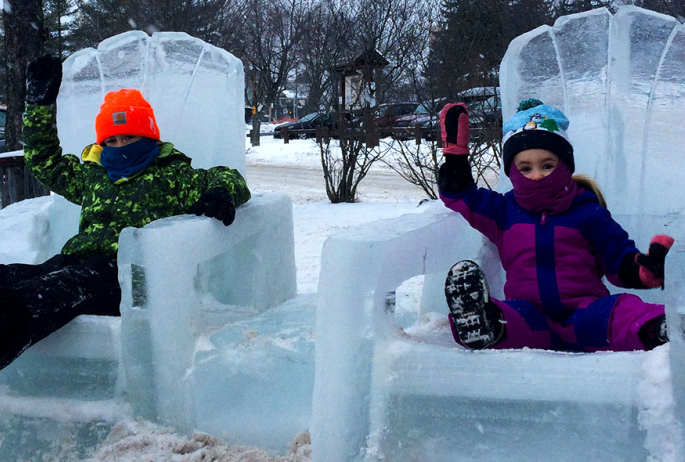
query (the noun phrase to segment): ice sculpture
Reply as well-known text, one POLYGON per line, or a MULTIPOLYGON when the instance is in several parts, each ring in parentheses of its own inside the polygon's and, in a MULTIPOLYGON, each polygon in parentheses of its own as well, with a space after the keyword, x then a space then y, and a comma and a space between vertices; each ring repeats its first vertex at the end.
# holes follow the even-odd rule
MULTIPOLYGON (((279 390, 272 380, 260 387, 253 386, 258 377, 226 373, 221 367, 239 346, 220 328, 242 320, 233 330, 269 331, 276 344, 283 346, 279 325, 268 324, 274 319, 298 324, 304 333, 308 328, 303 316, 313 319, 312 301, 283 306, 273 317, 257 315, 296 296, 292 205, 287 195, 257 194, 237 210, 235 222, 228 228, 210 217, 178 216, 152 222, 142 229, 127 228, 122 231, 117 259, 122 290, 121 318, 81 316, 25 352, 18 360, 0 372, 0 432, 7 437, 0 441, 0 460, 26 460, 60 458, 70 449, 82 455, 103 439, 118 419, 142 417, 172 425, 182 432, 204 428, 221 438, 244 418, 255 417, 259 424, 236 436, 244 445, 263 444, 283 451, 297 433, 307 430, 313 372, 311 333, 258 371, 271 379, 291 366, 293 359, 301 364, 289 387, 279 390), (272 399, 281 400, 279 405, 257 407, 272 399), (279 418, 276 430, 262 423, 279 418), (235 409, 255 410, 236 418, 235 409), (232 385, 232 395, 216 384, 232 385), (234 416, 230 423, 223 416, 234 416)), ((182 33, 156 33, 151 37, 137 30, 104 40, 96 49, 83 50, 66 59, 56 118, 64 152, 76 153, 95 140, 94 120, 105 93, 118 88, 139 88, 152 104, 163 137, 191 157, 196 168, 228 165, 245 173, 244 83, 242 63, 230 54, 182 33)), ((59 252, 65 241, 76 233, 80 208, 57 196, 22 201, 0 211, 0 230, 8 239, 0 247, 0 263, 38 263, 59 252)), ((266 343, 261 354, 266 355, 278 350, 266 343)))
POLYGON ((0 263, 21 263, 34 264, 41 263, 59 252, 66 241, 77 233, 80 213, 80 207, 69 202, 62 197, 53 195, 40 197, 33 200, 25 200, 10 205, 2 210, 2 219, 0 223, 0 236, 12 236, 12 239, 3 239, 0 243, 0 263))
POLYGON ((85 49, 71 55, 63 64, 64 77, 57 102, 60 139, 65 153, 80 154, 84 147, 95 142, 94 121, 106 93, 123 88, 135 88, 140 90, 153 107, 163 141, 171 141, 180 150, 192 158, 194 167, 207 168, 218 165, 229 166, 245 173, 244 93, 244 75, 242 62, 228 52, 180 32, 157 32, 150 36, 141 31, 131 31, 106 39, 95 48, 85 49))
POLYGON ((315 299, 314 294, 303 294, 258 316, 228 325, 204 339, 203 348, 196 353, 193 377, 196 393, 197 430, 214 435, 231 444, 252 445, 281 452, 287 449, 296 434, 309 431, 311 412, 311 398, 314 379, 315 299))
POLYGON ((631 6, 624 6, 613 16, 604 8, 557 19, 554 27, 542 26, 513 40, 502 61, 500 73, 503 114, 505 120, 515 112, 519 101, 533 97, 560 108, 571 121, 568 133, 574 146, 577 172, 588 174, 597 180, 605 193, 611 211, 617 213, 648 213, 657 214, 678 213, 685 205, 685 190, 664 182, 673 166, 681 163, 682 134, 673 124, 685 117, 685 27, 674 18, 631 6))
MULTIPOLYGON (((296 290, 291 205, 287 196, 275 194, 257 195, 238 209, 236 220, 229 228, 216 221, 204 218, 174 217, 158 220, 141 229, 127 228, 122 232, 118 260, 122 297, 122 353, 128 387, 127 396, 137 415, 172 425, 184 431, 191 431, 203 422, 196 416, 197 400, 206 399, 215 404, 220 401, 221 391, 216 390, 211 381, 206 383, 195 381, 194 374, 203 367, 202 360, 196 362, 195 355, 201 338, 229 323, 254 316, 294 297, 296 290)), ((251 385, 247 380, 243 385, 249 389, 251 385)))
MULTIPOLYGON (((286 195, 261 194, 239 208, 235 221, 229 228, 207 217, 181 216, 155 221, 142 229, 126 228, 122 234, 118 259, 122 292, 122 319, 83 315, 31 348, 0 373, 0 430, 8 437, 0 442, 0 460, 21 460, 45 457, 72 436, 81 452, 100 442, 120 419, 140 416, 175 426, 178 430, 204 429, 224 438, 240 418, 235 418, 236 409, 252 409, 241 416, 263 422, 278 418, 278 431, 264 424, 238 435, 244 445, 262 444, 283 451, 297 433, 307 429, 313 373, 311 331, 285 349, 282 336, 287 321, 307 332, 307 318, 313 319, 312 303, 302 302, 289 309, 287 305, 266 316, 256 315, 295 297, 296 288, 291 206, 286 195), (231 343, 220 328, 239 319, 244 321, 226 330, 242 335, 243 330, 254 331, 258 337, 271 336, 275 342, 255 343, 253 353, 264 356, 280 350, 281 354, 255 370, 230 373, 220 368, 242 348, 240 344, 231 343), (285 404, 255 408, 273 397, 285 404), (279 388, 282 379, 292 372, 288 387, 279 388), (268 379, 261 387, 255 386, 265 375, 268 379), (230 382, 231 393, 220 387, 230 382), (293 359, 303 366, 292 369, 293 359)), ((31 255, 55 254, 77 224, 78 207, 55 195, 16 203, 0 211, 0 231, 9 236, 13 245, 31 255)))
POLYGON ((538 351, 465 351, 453 343, 446 322, 431 321, 447 315, 441 284, 450 265, 459 259, 475 258, 487 269, 498 265, 497 259, 460 217, 446 210, 371 224, 331 237, 324 246, 318 296, 316 362, 312 431, 313 455, 316 461, 413 461, 492 460, 525 461, 545 458, 562 461, 587 460, 641 461, 646 460, 683 460, 685 409, 685 290, 680 287, 685 275, 685 225, 683 192, 676 189, 685 170, 678 151, 685 143, 685 133, 672 123, 685 115, 685 87, 683 27, 673 18, 632 7, 623 7, 613 17, 605 8, 560 18, 553 27, 543 26, 512 41, 501 67, 500 83, 505 119, 513 114, 519 101, 533 96, 562 109, 572 122, 569 133, 575 146, 577 170, 596 177, 607 194, 610 211, 643 249, 653 234, 668 233, 677 239, 668 260, 666 291, 639 292, 646 300, 666 304, 671 344, 653 352, 578 354, 538 351), (399 320, 385 309, 385 294, 416 274, 426 274, 422 311, 428 316, 398 334, 399 320), (669 353, 675 405, 664 395, 662 408, 644 396, 659 361, 669 353), (655 420, 671 422, 668 433, 655 420))

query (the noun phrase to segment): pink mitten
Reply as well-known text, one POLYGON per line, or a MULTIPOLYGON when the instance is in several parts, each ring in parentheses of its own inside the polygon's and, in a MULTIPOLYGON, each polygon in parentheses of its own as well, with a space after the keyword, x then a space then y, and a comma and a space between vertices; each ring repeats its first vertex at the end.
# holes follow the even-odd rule
POLYGON ((639 276, 642 283, 648 288, 664 287, 664 276, 665 258, 674 242, 673 238, 667 235, 656 235, 651 239, 649 250, 647 254, 638 253, 635 257, 635 261, 639 266, 639 276))
POLYGON ((464 103, 453 103, 445 106, 440 114, 441 135, 443 143, 443 154, 469 155, 469 130, 468 109, 464 103))

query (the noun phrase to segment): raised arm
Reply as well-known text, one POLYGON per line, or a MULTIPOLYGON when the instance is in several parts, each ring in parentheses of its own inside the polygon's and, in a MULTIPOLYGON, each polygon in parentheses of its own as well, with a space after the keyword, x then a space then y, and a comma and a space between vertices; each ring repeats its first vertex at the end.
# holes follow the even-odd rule
POLYGON ((75 155, 63 156, 56 127, 56 112, 55 103, 62 77, 62 68, 59 59, 46 55, 30 63, 27 68, 27 84, 26 105, 23 121, 24 155, 26 164, 38 180, 47 188, 80 205, 83 187, 81 162, 75 155))
POLYGON ((469 133, 468 110, 463 103, 446 105, 440 115, 444 162, 439 171, 438 184, 441 199, 447 207, 459 213, 468 221, 471 226, 481 232, 493 242, 497 243, 500 238, 505 216, 505 200, 502 195, 494 191, 477 187, 473 178, 468 157, 469 151, 468 141, 469 133))

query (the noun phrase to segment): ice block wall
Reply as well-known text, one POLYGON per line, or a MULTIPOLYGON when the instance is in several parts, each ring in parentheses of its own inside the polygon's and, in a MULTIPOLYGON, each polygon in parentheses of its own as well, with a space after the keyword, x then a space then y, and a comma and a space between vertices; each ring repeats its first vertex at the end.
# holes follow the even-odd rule
POLYGON ((15 263, 23 263, 34 264, 41 263, 59 252, 66 241, 77 233, 80 213, 80 207, 69 202, 61 196, 45 196, 34 199, 21 201, 10 205, 0 211, 0 235, 9 237, 0 241, 0 263, 4 264, 15 263))
POLYGON ((280 194, 259 194, 238 209, 235 221, 229 228, 212 218, 181 216, 158 220, 142 228, 125 228, 120 237, 118 261, 120 283, 122 287, 122 355, 126 372, 128 397, 137 415, 167 423, 185 431, 192 431, 198 425, 196 397, 206 397, 205 386, 211 388, 213 384, 194 381, 195 365, 194 360, 200 337, 229 323, 257 315, 294 297, 296 293, 296 276, 291 203, 288 197, 280 194))
POLYGON ((94 121, 106 93, 123 88, 135 88, 140 90, 153 107, 163 141, 172 142, 180 150, 193 159, 193 166, 203 168, 221 165, 235 168, 245 175, 244 86, 244 73, 241 61, 228 52, 180 32, 157 32, 150 37, 143 31, 130 31, 104 40, 97 47, 81 50, 69 57, 63 64, 64 76, 57 103, 60 140, 65 153, 80 154, 84 147, 95 142, 94 121))
POLYGON ((685 29, 675 18, 631 6, 624 6, 614 15, 604 8, 558 18, 553 27, 542 26, 512 41, 501 64, 500 83, 503 101, 503 116, 505 120, 512 116, 521 100, 533 97, 560 108, 570 120, 569 135, 574 146, 577 172, 589 174, 599 182, 608 201, 610 210, 616 213, 649 213, 656 214, 679 213, 685 203, 685 190, 675 187, 678 175, 673 166, 682 163, 681 149, 685 136, 674 122, 685 118, 685 29))

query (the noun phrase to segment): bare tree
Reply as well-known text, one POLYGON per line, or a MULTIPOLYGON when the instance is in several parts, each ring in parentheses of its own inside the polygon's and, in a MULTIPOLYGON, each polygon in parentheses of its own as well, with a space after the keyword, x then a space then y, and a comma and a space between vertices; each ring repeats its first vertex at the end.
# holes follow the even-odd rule
POLYGON ((286 86, 288 75, 295 66, 295 48, 300 37, 307 5, 306 0, 247 0, 241 19, 244 26, 244 35, 239 49, 231 50, 246 64, 246 75, 247 99, 256 109, 253 119, 252 145, 259 145, 259 132, 260 118, 266 108, 272 106, 286 86))
POLYGON ((350 57, 350 49, 349 42, 354 26, 353 19, 337 0, 324 0, 314 3, 306 13, 305 22, 306 26, 302 30, 302 35, 297 47, 297 62, 301 70, 299 74, 300 82, 305 85, 306 97, 305 112, 317 112, 321 106, 331 107, 336 105, 335 97, 338 84, 337 77, 333 71, 334 67, 350 57))
POLYGON ((369 147, 364 139, 360 137, 341 138, 338 146, 332 145, 330 139, 319 143, 327 196, 332 203, 340 203, 344 202, 351 203, 356 201, 359 184, 366 175, 373 164, 385 156, 386 150, 379 146, 369 147))
POLYGON ((390 150, 390 154, 384 158, 383 162, 408 182, 422 189, 430 199, 437 199, 438 195, 437 186, 437 177, 440 164, 440 151, 437 140, 431 139, 417 143, 413 140, 408 141, 394 140, 385 140, 390 150))
POLYGON ((358 100, 350 106, 359 108, 353 111, 352 121, 340 115, 341 125, 338 130, 340 140, 337 145, 321 144, 322 164, 328 197, 333 202, 351 202, 355 200, 358 186, 368 172, 372 164, 382 159, 388 151, 387 145, 378 143, 378 132, 372 121, 374 112, 380 102, 394 99, 398 93, 396 89, 404 82, 408 81, 407 72, 412 66, 416 55, 423 52, 428 34, 425 19, 431 0, 420 1, 400 0, 344 0, 329 3, 329 10, 334 12, 331 16, 347 19, 337 21, 336 26, 345 38, 337 40, 333 48, 335 55, 348 62, 355 57, 370 51, 378 52, 388 63, 381 71, 361 70, 367 90, 356 95, 358 100), (358 121, 351 132, 346 129, 347 122, 358 121), (368 83, 373 71, 373 85, 368 83))

